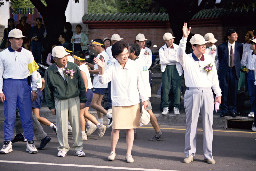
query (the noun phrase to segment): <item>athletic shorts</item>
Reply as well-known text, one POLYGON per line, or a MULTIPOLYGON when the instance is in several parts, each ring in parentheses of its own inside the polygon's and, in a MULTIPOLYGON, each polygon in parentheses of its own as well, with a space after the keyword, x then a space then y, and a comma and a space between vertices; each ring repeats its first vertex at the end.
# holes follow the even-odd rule
POLYGON ((32 107, 33 109, 36 108, 40 109, 42 104, 43 98, 43 94, 40 89, 39 87, 37 90, 37 96, 36 100, 32 102, 32 107))
POLYGON ((104 95, 106 93, 107 89, 108 88, 93 88, 93 93, 104 95))
POLYGON ((90 107, 92 101, 93 95, 93 91, 91 89, 87 89, 86 96, 87 100, 85 104, 85 107, 90 107))

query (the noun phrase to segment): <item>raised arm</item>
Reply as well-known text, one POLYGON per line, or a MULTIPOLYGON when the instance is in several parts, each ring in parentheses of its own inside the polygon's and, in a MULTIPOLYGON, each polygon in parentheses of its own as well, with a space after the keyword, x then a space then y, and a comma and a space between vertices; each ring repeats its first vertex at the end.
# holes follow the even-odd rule
POLYGON ((187 54, 185 53, 186 47, 187 39, 190 33, 191 29, 191 27, 188 28, 187 25, 187 23, 184 23, 182 30, 183 32, 183 37, 180 41, 178 52, 178 58, 181 65, 184 65, 184 56, 187 54))

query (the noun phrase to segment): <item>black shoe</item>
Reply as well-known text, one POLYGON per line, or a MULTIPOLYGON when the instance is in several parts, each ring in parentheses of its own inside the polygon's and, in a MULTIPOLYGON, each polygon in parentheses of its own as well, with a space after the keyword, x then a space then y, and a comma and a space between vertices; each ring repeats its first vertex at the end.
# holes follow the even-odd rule
POLYGON ((47 144, 48 143, 50 142, 51 138, 47 136, 46 137, 42 139, 39 147, 37 148, 40 150, 42 150, 47 144))
POLYGON ((20 141, 24 142, 25 139, 24 136, 20 133, 16 135, 12 141, 12 143, 19 142, 20 141))
POLYGON ((163 141, 162 136, 160 135, 155 135, 149 140, 152 141, 163 141))
POLYGON ((237 115, 236 112, 231 112, 231 116, 234 117, 238 116, 237 115))

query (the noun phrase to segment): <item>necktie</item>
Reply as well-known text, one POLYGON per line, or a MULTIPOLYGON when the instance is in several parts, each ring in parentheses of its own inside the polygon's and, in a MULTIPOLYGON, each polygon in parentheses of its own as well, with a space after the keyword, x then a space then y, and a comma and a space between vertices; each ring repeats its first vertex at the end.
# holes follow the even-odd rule
POLYGON ((233 47, 231 45, 230 52, 230 65, 228 66, 233 67, 234 65, 234 56, 233 47))

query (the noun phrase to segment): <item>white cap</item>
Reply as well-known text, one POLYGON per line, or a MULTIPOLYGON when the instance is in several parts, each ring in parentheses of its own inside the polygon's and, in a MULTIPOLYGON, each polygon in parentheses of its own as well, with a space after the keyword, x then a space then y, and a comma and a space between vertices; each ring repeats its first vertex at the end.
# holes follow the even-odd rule
POLYGON ((211 43, 215 43, 218 41, 213 37, 215 36, 211 33, 207 33, 206 35, 205 33, 204 39, 209 42, 211 43))
POLYGON ((11 38, 21 38, 26 37, 22 35, 22 31, 19 29, 15 29, 17 28, 13 29, 9 32, 8 37, 11 38))
POLYGON ((139 41, 143 41, 147 40, 144 35, 144 34, 139 33, 136 37, 136 40, 139 41))
POLYGON ((111 38, 111 41, 116 40, 116 41, 120 41, 124 38, 121 38, 119 34, 113 34, 111 38))
POLYGON ((252 42, 256 44, 256 38, 250 40, 252 41, 252 42))
POLYGON ((206 42, 203 36, 199 34, 194 34, 196 35, 192 36, 191 40, 190 38, 190 43, 193 45, 203 45, 209 42, 207 40, 206 42))
POLYGON ((52 55, 53 57, 62 58, 69 54, 69 52, 68 54, 63 46, 55 46, 52 50, 52 55))
POLYGON ((167 40, 174 39, 176 37, 172 37, 174 36, 170 33, 165 33, 163 36, 163 40, 167 40))

